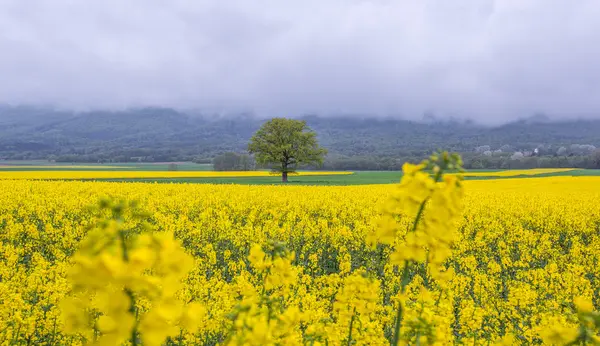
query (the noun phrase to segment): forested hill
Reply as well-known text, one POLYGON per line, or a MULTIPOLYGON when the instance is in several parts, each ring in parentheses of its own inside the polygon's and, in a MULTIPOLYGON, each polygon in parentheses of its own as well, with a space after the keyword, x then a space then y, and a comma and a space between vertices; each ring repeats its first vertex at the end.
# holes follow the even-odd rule
MULTIPOLYGON (((150 108, 116 112, 100 111, 74 113, 40 108, 2 106, 0 110, 0 159, 52 159, 60 161, 79 161, 83 162, 140 160, 145 161, 176 161, 196 159, 207 160, 222 152, 244 150, 249 139, 263 121, 247 115, 220 117, 184 114, 171 109, 150 108)), ((562 147, 569 149, 573 144, 600 147, 600 120, 584 121, 550 122, 542 120, 525 120, 496 127, 486 127, 469 123, 462 123, 449 121, 421 123, 402 120, 382 120, 352 117, 325 118, 314 116, 306 116, 307 123, 318 133, 320 143, 330 151, 330 157, 387 157, 398 158, 419 156, 438 148, 442 148, 465 153, 480 152, 508 153, 533 151, 537 148, 548 155, 555 153, 562 147)))

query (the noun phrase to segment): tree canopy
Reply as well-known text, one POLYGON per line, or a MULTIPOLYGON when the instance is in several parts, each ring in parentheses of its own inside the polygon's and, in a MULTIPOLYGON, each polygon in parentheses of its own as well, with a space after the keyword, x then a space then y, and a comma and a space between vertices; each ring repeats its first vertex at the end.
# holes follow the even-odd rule
POLYGON ((304 120, 300 120, 281 118, 274 118, 263 124, 261 128, 252 137, 248 146, 248 151, 254 155, 257 163, 265 165, 270 165, 273 170, 282 174, 282 181, 287 183, 288 173, 294 173, 299 166, 305 164, 322 164, 324 157, 327 153, 326 149, 319 146, 316 137, 316 133, 309 128, 304 120))

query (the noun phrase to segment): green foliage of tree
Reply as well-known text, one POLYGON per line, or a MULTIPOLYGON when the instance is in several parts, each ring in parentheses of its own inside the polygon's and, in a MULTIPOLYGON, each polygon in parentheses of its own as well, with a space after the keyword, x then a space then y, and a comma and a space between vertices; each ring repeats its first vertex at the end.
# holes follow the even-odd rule
POLYGON ((294 173, 299 166, 305 164, 322 164, 327 150, 319 146, 316 138, 316 134, 307 126, 306 121, 300 120, 281 118, 274 118, 264 124, 252 137, 248 146, 248 151, 254 154, 258 163, 265 165, 270 165, 273 170, 282 174, 282 181, 287 182, 289 173, 294 173))

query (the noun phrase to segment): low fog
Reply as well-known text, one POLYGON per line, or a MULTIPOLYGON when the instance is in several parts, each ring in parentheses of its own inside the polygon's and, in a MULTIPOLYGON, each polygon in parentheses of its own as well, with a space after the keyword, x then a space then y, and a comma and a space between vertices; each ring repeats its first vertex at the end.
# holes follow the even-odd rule
POLYGON ((222 112, 250 111, 263 116, 314 113, 325 115, 338 114, 367 114, 419 119, 426 113, 441 117, 470 118, 482 123, 499 123, 543 112, 551 118, 600 118, 600 1, 594 0, 379 0, 304 0, 300 1, 192 0, 0 0, 0 103, 49 105, 80 110, 99 108, 117 109, 130 107, 159 106, 222 112))

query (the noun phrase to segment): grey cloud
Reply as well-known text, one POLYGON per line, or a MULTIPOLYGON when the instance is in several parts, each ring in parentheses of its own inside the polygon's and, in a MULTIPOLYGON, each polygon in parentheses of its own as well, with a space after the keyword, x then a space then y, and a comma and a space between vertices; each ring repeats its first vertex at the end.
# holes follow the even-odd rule
POLYGON ((253 109, 257 114, 346 113, 395 114, 418 119, 424 112, 472 118, 485 122, 497 122, 541 112, 558 117, 593 117, 600 114, 600 5, 597 0, 378 0, 310 0, 296 1, 256 0, 187 0, 0 0, 0 103, 50 103, 65 107, 122 107, 151 105, 228 110, 253 109))

